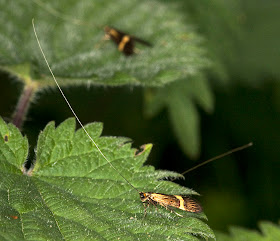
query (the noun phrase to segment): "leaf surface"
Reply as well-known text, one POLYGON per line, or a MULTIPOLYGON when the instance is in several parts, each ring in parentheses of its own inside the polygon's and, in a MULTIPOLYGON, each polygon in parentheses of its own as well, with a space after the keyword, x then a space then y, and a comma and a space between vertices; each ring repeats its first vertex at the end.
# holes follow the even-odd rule
POLYGON ((126 84, 152 86, 161 86, 174 80, 192 75, 201 71, 201 69, 208 65, 201 43, 201 39, 195 32, 193 27, 184 23, 185 16, 179 13, 177 5, 148 0, 140 1, 135 0, 105 1, 94 2, 90 0, 80 1, 68 0, 54 1, 56 0, 46 1, 38 0, 26 1, 14 0, 14 1, 0 1, 1 16, 0 21, 0 67, 21 78, 37 80, 43 88, 54 84, 50 76, 37 46, 32 27, 31 21, 34 17, 39 39, 56 76, 64 85, 75 84, 86 84, 93 83, 103 85, 122 85, 126 84), (112 41, 103 41, 104 33, 103 28, 107 25, 114 27, 133 36, 144 39, 153 45, 149 47, 136 43, 136 54, 128 58, 120 53, 112 41))
POLYGON ((145 145, 143 150, 139 153, 132 149, 128 138, 100 137, 102 130, 102 126, 99 122, 90 124, 85 127, 106 156, 122 175, 126 177, 137 190, 134 189, 106 162, 81 129, 75 131, 75 122, 73 118, 65 121, 56 128, 53 122, 49 123, 39 137, 36 152, 36 162, 32 171, 28 171, 26 176, 22 172, 22 166, 27 156, 28 145, 27 141, 13 125, 6 125, 4 121, 0 121, 0 189, 0 209, 1 219, 0 234, 1 240, 122 240, 200 240, 201 238, 214 237, 213 231, 200 219, 206 218, 204 214, 193 214, 177 210, 175 211, 185 216, 183 218, 161 207, 147 207, 147 214, 144 219, 144 208, 137 191, 152 192, 159 192, 169 194, 197 194, 193 191, 162 179, 169 177, 178 177, 179 174, 166 171, 155 171, 153 167, 143 165, 151 149, 151 145, 145 145), (8 142, 3 137, 9 132, 8 142))

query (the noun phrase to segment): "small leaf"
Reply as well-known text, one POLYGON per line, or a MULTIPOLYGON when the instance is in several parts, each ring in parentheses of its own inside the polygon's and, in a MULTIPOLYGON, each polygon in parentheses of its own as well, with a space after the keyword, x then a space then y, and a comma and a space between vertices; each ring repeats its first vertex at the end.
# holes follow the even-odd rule
POLYGON ((172 126, 179 143, 186 154, 194 158, 199 154, 200 147, 199 116, 196 106, 196 102, 208 112, 212 112, 214 104, 213 96, 208 84, 208 80, 202 75, 198 75, 186 80, 179 80, 163 88, 155 90, 148 90, 146 93, 146 114, 149 116, 155 116, 162 108, 167 107, 172 126))
POLYGON ((267 221, 263 221, 259 224, 261 232, 261 233, 255 230, 251 230, 243 228, 238 227, 234 227, 230 228, 230 235, 228 235, 220 233, 217 234, 217 240, 224 241, 241 241, 239 240, 246 241, 273 241, 280 240, 280 226, 267 221))
POLYGON ((97 83, 103 85, 122 85, 127 84, 151 86, 160 86, 173 81, 179 78, 183 78, 199 72, 209 64, 205 57, 200 38, 194 31, 193 27, 184 23, 185 14, 181 14, 177 5, 148 0, 140 1, 133 0, 105 1, 98 3, 94 3, 90 0, 80 1, 68 0, 52 1, 43 1, 39 0, 27 1, 13 0, 0 3, 1 12, 0 25, 0 67, 24 79, 33 79, 37 81, 44 87, 54 84, 47 69, 37 46, 32 27, 31 21, 34 17, 39 39, 55 74, 62 84, 67 85, 75 83, 97 83), (152 43, 152 48, 137 43, 136 47, 138 53, 130 57, 125 56, 119 52, 113 42, 104 43, 104 33, 103 28, 107 25, 112 26, 131 35, 136 36, 152 43))
POLYGON ((183 93, 175 92, 171 92, 169 98, 170 96, 170 101, 168 105, 168 111, 172 125, 173 129, 178 140, 180 145, 185 152, 192 157, 196 157, 199 152, 200 146, 199 120, 199 116, 197 111, 192 101, 181 94, 183 93))
POLYGON ((26 137, 22 137, 20 133, 15 126, 11 124, 7 125, 6 125, 4 121, 0 118, 0 159, 2 164, 1 167, 1 171, 6 172, 16 172, 21 173, 20 169, 21 171, 22 166, 26 159, 28 154, 28 142, 26 137))
MULTIPOLYGON (((2 138, 0 153, 6 153, 7 148, 2 145, 8 145, 10 153, 14 151, 15 146, 12 138, 16 137, 17 145, 17 151, 20 155, 21 164, 13 155, 1 155, 0 168, 0 212, 1 216, 0 237, 4 240, 116 240, 198 240, 202 238, 215 237, 212 231, 200 218, 206 218, 204 214, 193 214, 178 210, 175 211, 185 216, 181 217, 161 207, 149 207, 145 219, 143 205, 139 197, 138 191, 133 188, 110 166, 93 145, 82 129, 75 131, 75 119, 68 119, 56 128, 53 122, 49 123, 39 137, 36 152, 36 160, 33 172, 29 171, 27 175, 23 175, 20 169, 25 160, 28 147, 26 138, 22 137, 19 131, 11 125, 6 125, 1 119, 0 130, 2 136, 9 132, 9 141, 5 142, 2 138), (7 163, 14 168, 7 168, 7 163)), ((140 153, 132 149, 126 138, 106 137, 100 137, 103 126, 99 123, 94 123, 86 126, 87 130, 110 161, 125 178, 137 189, 143 191, 161 192, 168 194, 196 194, 195 192, 171 182, 162 180, 168 177, 176 177, 180 174, 166 171, 155 171, 153 167, 143 165, 153 145, 145 145, 140 153)))

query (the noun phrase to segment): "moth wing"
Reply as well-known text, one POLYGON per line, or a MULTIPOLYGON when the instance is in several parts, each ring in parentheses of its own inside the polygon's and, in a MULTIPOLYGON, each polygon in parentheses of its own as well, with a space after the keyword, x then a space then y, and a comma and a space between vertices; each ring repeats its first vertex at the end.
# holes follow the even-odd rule
POLYGON ((202 207, 199 203, 199 202, 189 196, 182 196, 184 200, 184 203, 185 211, 196 213, 198 213, 203 211, 202 207))

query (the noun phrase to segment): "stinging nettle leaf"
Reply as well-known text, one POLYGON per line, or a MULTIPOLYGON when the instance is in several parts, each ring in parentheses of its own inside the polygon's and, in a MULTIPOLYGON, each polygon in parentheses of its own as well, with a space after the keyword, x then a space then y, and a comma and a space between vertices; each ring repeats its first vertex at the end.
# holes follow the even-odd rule
POLYGON ((161 86, 169 82, 198 73, 208 65, 201 43, 201 38, 195 33, 194 28, 185 23, 185 14, 180 13, 176 4, 150 0, 138 1, 134 0, 104 1, 94 2, 90 0, 80 1, 69 0, 51 1, 36 0, 28 1, 13 0, 0 2, 1 15, 0 20, 0 67, 21 78, 37 80, 42 87, 53 84, 38 49, 30 21, 34 18, 36 22, 38 34, 48 59, 55 74, 62 84, 93 83, 103 85, 122 85, 126 84, 152 86, 161 86), (136 43, 136 54, 130 57, 124 56, 116 47, 112 41, 103 41, 105 25, 114 27, 130 34, 151 42, 152 47, 143 46, 136 43))
MULTIPOLYGON (((72 117, 56 127, 52 121, 40 134, 36 150, 36 159, 33 170, 24 175, 21 170, 27 156, 28 146, 26 137, 22 137, 19 130, 1 120, 0 125, 0 190, 0 214, 1 219, 0 234, 1 240, 118 240, 167 240, 201 240, 201 238, 214 237, 213 231, 199 218, 205 218, 205 214, 194 214, 183 212, 184 217, 180 217, 163 208, 148 207, 147 215, 144 219, 144 208, 138 193, 119 176, 102 157, 82 130, 75 131, 75 121, 72 117), (3 138, 9 133, 8 142, 3 138)), ((176 177, 180 174, 166 171, 155 171, 152 166, 142 166, 148 156, 152 146, 148 144, 139 152, 132 148, 127 138, 107 137, 101 137, 102 126, 99 122, 86 125, 87 130, 110 161, 137 189, 145 191, 153 191, 171 194, 197 194, 193 191, 171 182, 162 180, 167 177, 176 177)))

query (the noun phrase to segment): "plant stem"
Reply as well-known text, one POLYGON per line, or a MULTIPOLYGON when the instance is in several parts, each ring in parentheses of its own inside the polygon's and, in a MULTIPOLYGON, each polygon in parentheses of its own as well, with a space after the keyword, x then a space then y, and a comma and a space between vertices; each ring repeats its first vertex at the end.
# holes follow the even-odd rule
POLYGON ((13 112, 12 122, 14 125, 20 129, 21 128, 26 116, 29 107, 37 88, 37 83, 32 81, 28 81, 30 82, 26 85, 25 86, 18 102, 14 114, 13 112))

